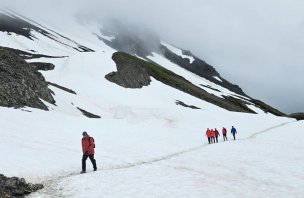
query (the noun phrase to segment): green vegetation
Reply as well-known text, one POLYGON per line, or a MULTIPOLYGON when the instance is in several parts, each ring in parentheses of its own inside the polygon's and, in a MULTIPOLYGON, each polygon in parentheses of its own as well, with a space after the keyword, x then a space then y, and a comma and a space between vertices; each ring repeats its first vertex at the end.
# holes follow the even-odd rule
POLYGON ((189 94, 198 98, 206 101, 218 106, 226 109, 230 111, 253 113, 247 106, 243 104, 244 102, 240 100, 236 100, 232 102, 216 96, 207 92, 199 87, 193 84, 181 76, 178 75, 169 70, 168 70, 161 66, 157 64, 146 61, 126 53, 122 52, 115 52, 112 57, 116 64, 122 65, 133 64, 145 68, 146 72, 151 76, 157 80, 167 85, 175 88, 181 91, 189 94))
POLYGON ((285 116, 287 115, 274 108, 261 101, 256 99, 252 99, 252 102, 259 106, 262 109, 267 112, 269 112, 275 115, 280 116, 285 116))
MULTIPOLYGON (((228 110, 231 111, 252 113, 256 113, 247 107, 248 102, 234 98, 235 97, 228 97, 220 98, 214 95, 207 92, 201 88, 193 84, 184 78, 165 68, 157 64, 150 62, 146 61, 131 55, 123 52, 115 52, 112 57, 116 64, 122 65, 131 64, 139 66, 144 68, 148 75, 165 84, 172 87, 196 97, 228 110)), ((251 99, 251 101, 262 109, 266 112, 269 112, 275 115, 280 116, 286 116, 285 114, 259 100, 251 99)))

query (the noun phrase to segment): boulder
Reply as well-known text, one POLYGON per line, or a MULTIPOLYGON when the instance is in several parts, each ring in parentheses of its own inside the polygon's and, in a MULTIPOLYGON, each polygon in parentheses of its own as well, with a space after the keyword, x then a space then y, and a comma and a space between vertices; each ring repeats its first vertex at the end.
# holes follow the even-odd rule
POLYGON ((304 120, 304 112, 298 112, 300 113, 295 113, 288 115, 292 118, 294 118, 298 120, 304 120))
POLYGON ((112 72, 106 75, 105 77, 106 79, 119 85, 126 88, 143 88, 141 87, 146 86, 150 85, 151 79, 149 73, 147 72, 145 67, 137 61, 134 61, 130 59, 123 59, 118 53, 114 53, 112 57, 116 64, 117 68, 117 72, 112 72))
POLYGON ((24 197, 24 196, 37 191, 43 188, 43 185, 41 184, 35 184, 27 183, 25 179, 24 178, 12 177, 10 178, 6 177, 2 174, 0 174, 0 197, 6 198, 17 197, 24 197))

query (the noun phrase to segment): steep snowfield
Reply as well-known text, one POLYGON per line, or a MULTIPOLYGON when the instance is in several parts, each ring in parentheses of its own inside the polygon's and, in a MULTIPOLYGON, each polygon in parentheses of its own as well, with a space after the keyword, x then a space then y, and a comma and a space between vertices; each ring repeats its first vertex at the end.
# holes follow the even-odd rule
MULTIPOLYGON (((293 119, 282 118, 262 112, 254 106, 249 106, 260 114, 249 114, 230 112, 165 85, 153 79, 150 86, 139 89, 125 89, 106 80, 105 75, 117 69, 111 57, 115 51, 97 39, 94 35, 98 33, 98 29, 95 25, 82 26, 72 23, 65 35, 62 27, 55 28, 56 32, 64 35, 76 42, 97 51, 82 53, 43 37, 39 37, 39 41, 31 41, 19 36, 0 34, 0 45, 28 51, 33 49, 38 53, 45 53, 49 55, 64 55, 69 57, 32 59, 28 62, 44 61, 55 64, 55 70, 43 72, 46 80, 74 90, 77 94, 72 94, 51 86, 57 106, 46 104, 51 108, 48 112, 29 108, 17 109, 0 108, 0 135, 1 139, 0 150, 4 153, 0 165, 0 172, 6 175, 23 177, 32 182, 42 182, 46 188, 30 197, 240 197, 302 197, 304 181, 303 175, 304 170, 303 147, 301 143, 304 139, 302 132, 304 128, 304 122, 297 122, 293 119), (85 130, 94 137, 96 142, 96 155, 98 171, 79 176, 81 165, 81 133, 85 130), (238 140, 211 145, 207 144, 205 133, 207 127, 220 129, 224 126, 229 129, 233 124, 238 130, 238 140), (89 119, 83 116, 78 107, 100 116, 102 119, 89 119), (175 104, 176 100, 202 108, 194 110, 175 104)), ((155 53, 150 59, 183 76, 196 85, 208 85, 221 91, 207 90, 218 95, 237 95, 230 91, 182 69, 155 53)), ((88 170, 91 170, 91 163, 87 160, 88 170)))

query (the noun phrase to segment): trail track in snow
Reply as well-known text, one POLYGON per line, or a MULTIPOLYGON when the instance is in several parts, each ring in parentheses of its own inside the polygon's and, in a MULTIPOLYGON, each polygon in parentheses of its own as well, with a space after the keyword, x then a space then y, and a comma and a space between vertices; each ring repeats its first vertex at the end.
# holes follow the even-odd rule
MULTIPOLYGON (((184 150, 167 155, 155 158, 153 158, 149 160, 145 160, 132 163, 127 162, 124 164, 113 166, 100 168, 95 172, 106 171, 110 171, 126 169, 147 165, 159 162, 168 160, 172 158, 177 157, 186 153, 189 153, 203 148, 209 146, 209 144, 204 144, 202 145, 201 145, 184 150)), ((78 172, 69 172, 69 173, 62 175, 54 176, 47 180, 43 181, 42 182, 45 187, 42 191, 46 196, 55 197, 62 197, 61 193, 59 191, 58 193, 58 188, 55 189, 56 185, 60 180, 68 178, 75 176, 79 176, 81 174, 78 172)), ((295 121, 290 121, 292 122, 288 122, 282 123, 278 125, 270 127, 252 134, 252 135, 248 137, 243 139, 239 139, 238 141, 242 141, 255 139, 258 136, 277 128, 279 128, 292 123, 297 122, 295 121)), ((90 172, 86 174, 91 174, 90 172)), ((221 142, 219 143, 223 143, 225 142, 221 142)))

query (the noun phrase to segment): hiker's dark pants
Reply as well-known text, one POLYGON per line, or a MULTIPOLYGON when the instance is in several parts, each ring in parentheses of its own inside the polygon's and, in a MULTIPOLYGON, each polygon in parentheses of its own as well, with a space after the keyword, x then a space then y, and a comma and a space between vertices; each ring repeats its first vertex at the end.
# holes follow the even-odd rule
POLYGON ((235 135, 237 134, 233 133, 232 134, 235 141, 236 139, 235 135))
POLYGON ((215 137, 217 144, 218 142, 218 136, 215 137))
POLYGON ((211 142, 211 138, 209 136, 208 139, 209 145, 211 142))
POLYGON ((89 156, 89 158, 93 166, 94 170, 98 169, 97 168, 96 164, 96 160, 94 158, 94 154, 90 155, 85 155, 84 153, 82 160, 82 170, 85 171, 86 171, 86 161, 89 156))
POLYGON ((211 143, 215 143, 215 137, 211 137, 211 143))
POLYGON ((224 141, 227 140, 228 141, 226 134, 224 135, 223 136, 224 141))

